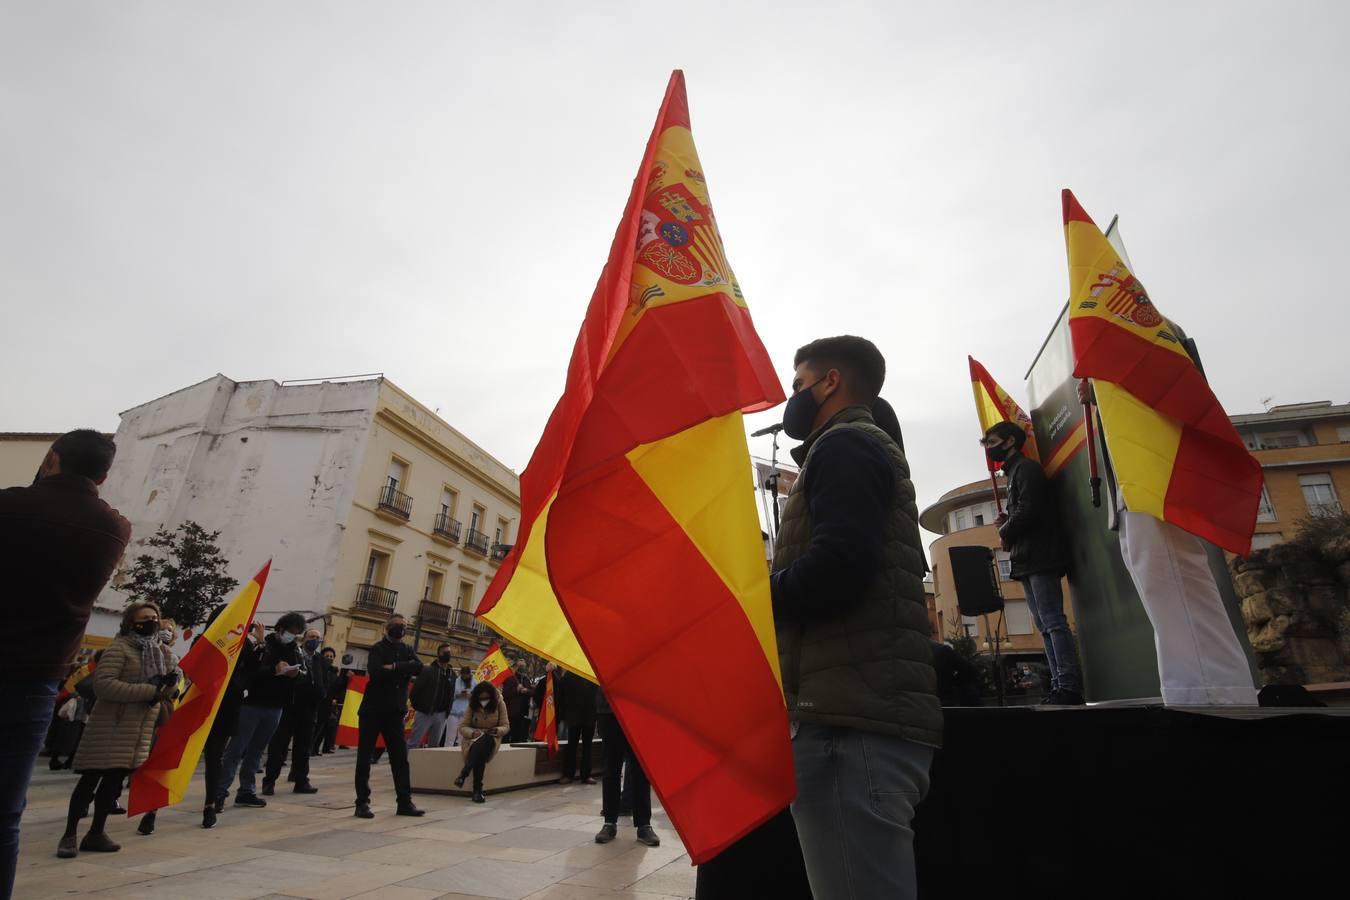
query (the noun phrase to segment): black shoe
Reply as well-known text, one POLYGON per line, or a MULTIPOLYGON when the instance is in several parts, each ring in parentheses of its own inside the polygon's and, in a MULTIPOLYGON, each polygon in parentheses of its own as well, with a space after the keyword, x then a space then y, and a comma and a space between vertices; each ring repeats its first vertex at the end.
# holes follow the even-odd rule
POLYGON ((564 784, 569 784, 573 782, 573 778, 569 776, 564 776, 559 778, 559 783, 564 784))
POLYGON ((258 808, 262 808, 267 805, 266 801, 252 793, 237 793, 234 802, 234 806, 240 806, 258 808))
POLYGON ((658 847, 660 844, 660 838, 649 825, 638 827, 636 837, 637 841, 649 847, 658 847))
POLYGON ((142 835, 150 835, 154 833, 156 821, 156 813, 152 811, 143 816, 137 828, 138 833, 142 835))
POLYGON ((275 793, 275 782, 264 780, 262 783, 261 794, 265 796, 273 796, 275 793))
POLYGON ((216 797, 214 804, 214 809, 217 814, 223 813, 226 805, 227 797, 223 795, 216 797))
POLYGON ((605 823, 595 837, 595 843, 600 844, 606 844, 614 840, 617 836, 617 824, 613 823, 605 823))
POLYGON ((486 802, 485 797, 481 790, 475 790, 472 796, 472 802, 481 804, 486 802))
POLYGON ((75 858, 78 854, 78 847, 75 835, 63 835, 58 844, 57 855, 60 858, 75 858))
POLYGON ((369 803, 364 803, 358 802, 355 807, 354 817, 366 819, 374 819, 374 814, 370 807, 369 803))
POLYGON ((1043 696, 1038 705, 1044 706, 1049 705, 1056 705, 1056 698, 1058 694, 1058 690, 1052 690, 1043 696))
POLYGON ((420 817, 425 815, 425 811, 418 808, 410 801, 403 803, 399 803, 396 811, 396 815, 401 816, 420 817))
POLYGON ((49 769, 52 771, 57 771, 63 768, 63 766, 58 757, 52 756, 49 761, 49 769))
POLYGON ((78 847, 81 852, 117 852, 122 848, 107 836, 105 832, 90 832, 84 838, 78 847))
POLYGON ((109 811, 109 815, 119 815, 124 816, 127 814, 127 810, 117 801, 109 811))
POLYGON ((213 828, 217 822, 217 811, 214 805, 209 805, 204 808, 202 826, 205 829, 213 828))
POLYGON ((462 774, 454 780, 454 785, 458 788, 463 788, 464 785, 467 778, 467 775, 462 774))
POLYGON ((296 783, 293 789, 293 792, 299 794, 317 794, 319 790, 307 781, 296 783))
POLYGON ((1085 706, 1085 699, 1082 694, 1076 691, 1062 689, 1054 693, 1056 705, 1067 706, 1085 706))

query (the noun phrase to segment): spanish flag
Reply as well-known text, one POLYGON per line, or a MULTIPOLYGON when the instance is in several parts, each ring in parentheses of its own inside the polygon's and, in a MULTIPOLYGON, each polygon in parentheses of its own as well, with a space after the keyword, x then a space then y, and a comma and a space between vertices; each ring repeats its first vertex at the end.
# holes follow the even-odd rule
POLYGON ((134 816, 177 803, 183 798, 197 764, 237 661, 265 585, 271 561, 241 590, 182 658, 179 666, 191 685, 178 701, 172 718, 159 729, 149 758, 131 775, 127 815, 134 816))
POLYGON ((1092 378, 1107 445, 1125 503, 1131 511, 1149 513, 1241 556, 1249 552, 1263 484, 1262 468, 1249 452, 1170 322, 1157 309, 1145 289, 1067 188, 1062 195, 1070 280, 1070 327, 1077 378, 1092 378))
POLYGON ((554 684, 555 680, 552 673, 545 673, 545 694, 543 706, 539 713, 539 717, 533 737, 536 741, 546 741, 548 746, 548 754, 550 758, 556 755, 559 746, 557 733, 556 710, 554 691, 554 684))
POLYGON ((478 682, 487 681, 499 688, 514 672, 497 642, 493 642, 475 672, 474 679, 478 682))
POLYGON ((742 414, 776 405, 785 398, 730 266, 692 136, 683 72, 673 73, 609 255, 576 340, 563 392, 521 481, 522 519, 519 535, 477 611, 497 632, 576 673, 600 683, 694 862, 703 862, 785 807, 794 795, 792 759, 772 621, 770 597, 742 414), (672 673, 680 673, 681 689, 670 690, 672 673))
MULTIPOLYGON (((989 374, 982 364, 968 356, 970 372, 977 411, 982 433, 1002 421, 1012 421, 1026 432, 1027 440, 1022 449, 1023 456, 1040 463, 1040 456, 1031 419, 1011 397, 989 374)), ((1003 464, 987 457, 990 472, 998 470, 1003 464)))

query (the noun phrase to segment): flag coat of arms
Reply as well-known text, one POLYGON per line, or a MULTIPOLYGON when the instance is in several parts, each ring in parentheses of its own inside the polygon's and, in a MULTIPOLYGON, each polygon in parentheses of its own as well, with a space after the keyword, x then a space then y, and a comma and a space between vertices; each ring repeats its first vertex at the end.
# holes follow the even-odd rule
POLYGON ((785 396, 753 326, 743 293, 728 261, 701 162, 693 143, 683 73, 673 73, 605 266, 575 342, 564 390, 521 481, 522 519, 518 537, 477 612, 511 640, 601 685, 695 864, 706 860, 785 807, 794 795, 792 762, 759 522, 747 474, 751 467, 741 413, 770 408, 785 396), (681 673, 681 690, 670 690, 672 673, 681 673))
POLYGON ((249 583, 245 585, 183 657, 178 666, 191 684, 176 703, 174 715, 158 730, 149 758, 131 775, 127 815, 134 816, 177 803, 183 798, 198 762, 239 656, 270 571, 270 560, 249 583))
MULTIPOLYGON (((1010 421, 1020 426, 1027 435, 1027 440, 1021 451, 1026 457, 1039 463, 1040 456, 1031 419, 1003 388, 992 378, 982 364, 968 356, 971 379, 982 434, 1000 421, 1010 421)), ((991 472, 1001 469, 1002 463, 986 457, 991 472)))
POLYGON ((1070 281, 1069 321, 1076 378, 1092 378, 1108 449, 1125 504, 1131 511, 1151 514, 1241 556, 1249 552, 1261 495, 1264 476, 1170 322, 1157 309, 1145 289, 1068 189, 1062 195, 1070 281))
POLYGON ((554 692, 554 677, 549 673, 545 673, 545 692, 543 705, 539 712, 539 716, 533 737, 536 741, 546 741, 548 746, 548 753, 550 758, 556 755, 559 745, 557 733, 556 708, 554 692))
POLYGON ((498 643, 494 642, 490 647, 475 672, 474 677, 476 682, 488 682, 499 688, 506 680, 512 676, 513 671, 498 643))

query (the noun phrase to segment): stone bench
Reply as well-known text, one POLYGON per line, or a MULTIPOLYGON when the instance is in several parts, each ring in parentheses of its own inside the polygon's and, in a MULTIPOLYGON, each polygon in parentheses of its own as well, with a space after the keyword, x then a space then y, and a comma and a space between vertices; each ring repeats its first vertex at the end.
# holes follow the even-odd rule
MULTIPOLYGON (((502 745, 486 769, 484 779, 484 794, 491 794, 557 782, 561 774, 562 745, 555 758, 549 759, 546 745, 543 741, 502 745)), ((464 758, 459 747, 413 749, 409 752, 410 782, 413 793, 433 793, 466 796, 471 794, 471 781, 466 781, 465 788, 456 788, 453 782, 462 769, 464 758)), ((603 768, 604 751, 602 740, 593 741, 593 775, 598 780, 603 768)))

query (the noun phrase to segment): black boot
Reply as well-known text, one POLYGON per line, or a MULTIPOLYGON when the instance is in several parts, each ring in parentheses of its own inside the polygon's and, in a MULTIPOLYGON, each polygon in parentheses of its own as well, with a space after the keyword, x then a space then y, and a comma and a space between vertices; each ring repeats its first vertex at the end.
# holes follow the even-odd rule
POLYGON ((143 816, 138 826, 137 830, 139 834, 148 836, 154 833, 156 821, 156 811, 151 811, 143 816))
POLYGON ((203 811, 203 816, 202 827, 205 829, 213 828, 216 824, 217 820, 217 811, 214 804, 206 806, 203 811))

